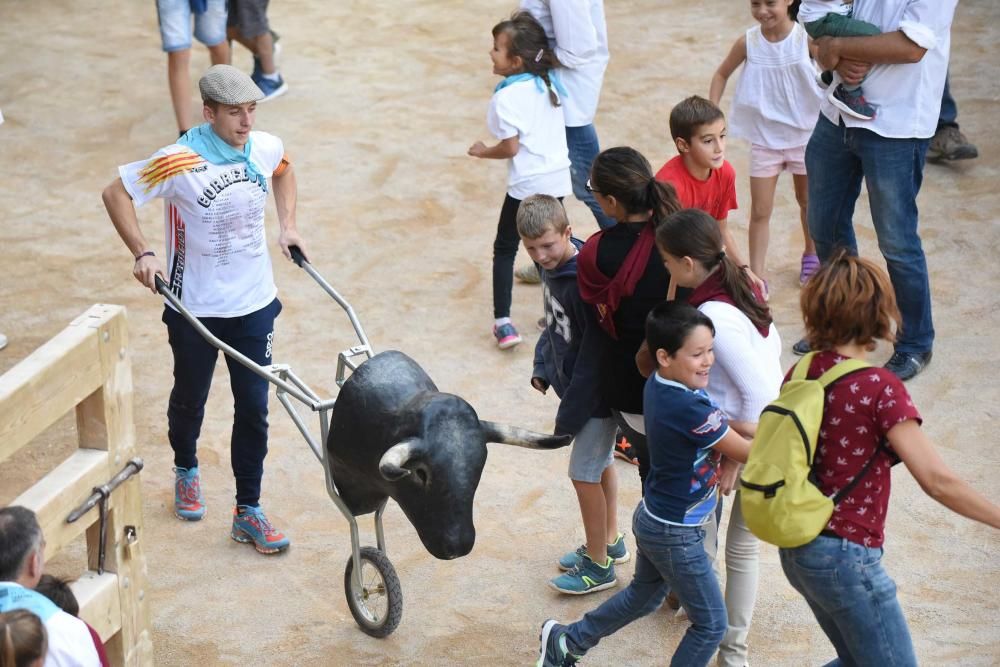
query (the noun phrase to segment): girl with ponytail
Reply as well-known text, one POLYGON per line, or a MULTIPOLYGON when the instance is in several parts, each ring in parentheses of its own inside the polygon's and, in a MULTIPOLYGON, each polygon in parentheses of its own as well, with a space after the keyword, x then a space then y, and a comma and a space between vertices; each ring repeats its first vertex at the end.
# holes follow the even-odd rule
POLYGON ((646 314, 666 298, 670 276, 655 251, 655 229, 680 207, 672 185, 655 180, 649 163, 639 152, 629 147, 614 147, 601 152, 594 160, 587 186, 606 215, 618 221, 614 226, 596 233, 587 240, 577 259, 578 282, 583 300, 595 307, 598 321, 605 333, 601 376, 602 392, 619 425, 638 455, 640 479, 644 481, 650 468, 644 433, 643 412, 643 391, 645 380, 636 367, 635 357, 645 337, 646 314))
MULTIPOLYGON (((781 342, 762 294, 743 268, 726 255, 718 223, 711 215, 699 209, 685 209, 670 215, 656 230, 656 242, 663 261, 677 285, 693 289, 686 299, 711 319, 716 329, 714 344, 715 363, 709 375, 707 392, 728 418, 730 426, 748 439, 752 439, 761 410, 778 395, 783 376, 780 362, 781 342)), ((747 527, 742 515, 738 497, 734 496, 726 543, 726 584, 725 599, 728 616, 728 628, 719 650, 719 665, 743 665, 747 663, 747 637, 757 592, 759 543, 747 527)), ((736 486, 740 465, 725 458, 720 469, 720 486, 726 495, 736 486)), ((715 521, 704 525, 709 534, 718 529, 715 521)), ((706 544, 718 543, 716 539, 708 538, 706 544)))
POLYGON ((510 318, 514 261, 520 241, 516 226, 516 215, 521 201, 530 195, 543 194, 561 199, 572 192, 569 158, 561 102, 562 88, 552 69, 559 66, 541 25, 528 12, 515 12, 510 19, 502 21, 493 28, 493 47, 490 53, 494 74, 505 77, 496 87, 488 109, 487 126, 499 142, 491 147, 478 140, 468 150, 469 155, 480 158, 509 160, 507 193, 501 209, 493 251, 493 291, 494 317, 493 334, 500 349, 509 349, 522 341, 510 318))
POLYGON ((32 612, 19 609, 0 613, 0 667, 43 667, 47 652, 47 632, 40 618, 32 612))

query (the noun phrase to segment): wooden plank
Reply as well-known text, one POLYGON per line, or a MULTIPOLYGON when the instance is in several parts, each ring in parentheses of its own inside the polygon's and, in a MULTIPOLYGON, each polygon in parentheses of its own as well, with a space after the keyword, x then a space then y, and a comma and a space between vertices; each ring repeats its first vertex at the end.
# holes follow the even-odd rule
POLYGON ((93 487, 103 485, 109 478, 108 452, 89 449, 79 449, 37 483, 14 500, 11 504, 25 506, 36 512, 46 540, 46 558, 51 558, 78 536, 98 519, 98 512, 94 510, 85 515, 73 524, 67 524, 65 520, 68 514, 91 494, 93 487))
POLYGON ((94 570, 88 570, 70 585, 80 606, 80 617, 94 628, 104 643, 121 629, 121 613, 118 589, 119 582, 117 574, 106 572, 100 576, 94 570))
POLYGON ((7 458, 94 392, 103 382, 104 377, 100 354, 98 328, 125 311, 122 306, 95 305, 74 321, 65 329, 0 377, 0 463, 7 458))

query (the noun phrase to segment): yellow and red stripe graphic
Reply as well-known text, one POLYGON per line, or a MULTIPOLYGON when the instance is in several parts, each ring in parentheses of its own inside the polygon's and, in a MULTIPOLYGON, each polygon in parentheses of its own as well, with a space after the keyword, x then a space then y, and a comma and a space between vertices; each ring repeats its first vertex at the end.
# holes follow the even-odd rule
POLYGON ((139 183, 146 185, 145 194, 155 187, 173 177, 203 164, 205 159, 193 151, 183 151, 183 152, 151 159, 139 173, 139 183))

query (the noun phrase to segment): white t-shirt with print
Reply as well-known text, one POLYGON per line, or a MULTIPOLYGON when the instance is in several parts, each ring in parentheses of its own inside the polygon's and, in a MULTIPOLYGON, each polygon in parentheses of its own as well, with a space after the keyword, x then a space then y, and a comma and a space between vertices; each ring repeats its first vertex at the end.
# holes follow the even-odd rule
POLYGON ((244 164, 213 165, 187 147, 175 144, 162 148, 147 159, 120 166, 119 176, 137 208, 154 198, 164 198, 167 282, 186 308, 197 317, 239 317, 263 308, 275 298, 277 292, 266 242, 264 222, 269 179, 285 154, 281 140, 264 132, 252 131, 250 157, 261 176, 250 181, 244 164))
POLYGON ((487 123, 490 132, 500 141, 517 135, 519 142, 519 151, 509 162, 508 177, 508 194, 515 199, 522 200, 534 194, 544 194, 563 198, 571 193, 570 167, 562 107, 552 106, 548 89, 539 90, 533 78, 515 82, 494 93, 488 108, 487 123))

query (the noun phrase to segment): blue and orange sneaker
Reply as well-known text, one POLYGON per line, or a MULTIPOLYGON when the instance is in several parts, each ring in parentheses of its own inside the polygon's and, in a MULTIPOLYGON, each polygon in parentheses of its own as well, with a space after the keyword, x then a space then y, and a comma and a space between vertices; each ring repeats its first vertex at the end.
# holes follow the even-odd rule
POLYGON ((263 554, 273 554, 285 550, 290 544, 290 540, 283 534, 272 526, 260 507, 240 505, 234 508, 231 535, 232 539, 241 543, 252 543, 257 551, 263 554))
POLYGON ((175 496, 174 500, 175 514, 179 519, 190 521, 197 521, 202 519, 205 513, 204 499, 201 491, 199 470, 196 466, 191 468, 175 467, 175 496))

